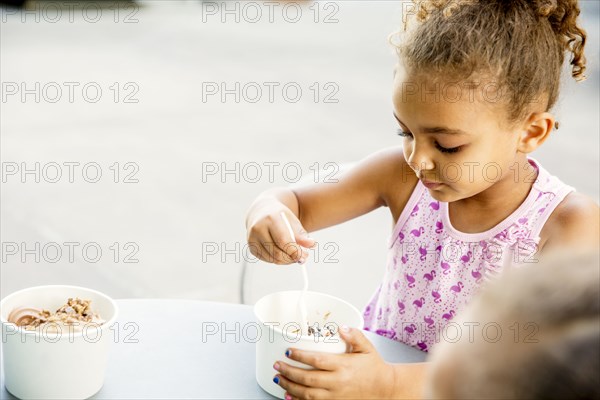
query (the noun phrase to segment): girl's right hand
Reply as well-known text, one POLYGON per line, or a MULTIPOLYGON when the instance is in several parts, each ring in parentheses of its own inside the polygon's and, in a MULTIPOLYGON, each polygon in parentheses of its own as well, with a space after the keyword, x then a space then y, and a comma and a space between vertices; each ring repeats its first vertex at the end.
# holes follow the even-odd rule
POLYGON ((248 219, 247 226, 248 236, 247 240, 251 253, 258 258, 264 261, 281 265, 297 262, 301 264, 305 262, 309 255, 306 248, 312 248, 316 243, 308 234, 295 214, 289 208, 278 202, 276 207, 271 201, 270 203, 254 209, 248 219), (294 233, 296 242, 290 235, 287 227, 280 213, 285 213, 294 233))

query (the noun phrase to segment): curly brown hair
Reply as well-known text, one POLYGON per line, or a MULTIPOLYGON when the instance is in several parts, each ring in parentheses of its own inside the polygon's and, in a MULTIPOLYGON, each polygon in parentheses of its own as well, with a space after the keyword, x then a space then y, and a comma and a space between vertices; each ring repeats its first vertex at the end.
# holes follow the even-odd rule
POLYGON ((549 111, 558 99, 561 71, 566 50, 571 52, 572 77, 578 82, 586 79, 584 74, 586 59, 583 53, 587 34, 577 23, 580 10, 577 0, 413 0, 411 12, 405 13, 403 39, 397 46, 397 51, 411 75, 416 76, 424 74, 434 78, 465 80, 473 75, 490 77, 502 92, 506 101, 509 125, 517 123, 527 116, 530 111, 532 99, 541 99, 543 111, 549 111), (415 29, 408 29, 408 22, 415 17, 418 24, 415 29))

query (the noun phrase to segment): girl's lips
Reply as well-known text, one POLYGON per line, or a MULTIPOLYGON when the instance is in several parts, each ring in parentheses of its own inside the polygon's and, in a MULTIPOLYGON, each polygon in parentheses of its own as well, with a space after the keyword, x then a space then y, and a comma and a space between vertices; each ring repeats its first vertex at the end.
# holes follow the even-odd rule
POLYGON ((435 189, 441 186, 443 184, 441 183, 431 182, 423 180, 422 181, 423 184, 426 188, 431 189, 435 189))

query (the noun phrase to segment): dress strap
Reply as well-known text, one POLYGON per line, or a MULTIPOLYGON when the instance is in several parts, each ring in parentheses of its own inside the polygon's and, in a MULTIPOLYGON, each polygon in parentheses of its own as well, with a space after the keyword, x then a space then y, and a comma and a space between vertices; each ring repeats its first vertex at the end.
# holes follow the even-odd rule
POLYGON ((397 239, 400 231, 407 221, 412 211, 422 197, 424 191, 427 190, 419 179, 409 199, 400 215, 391 235, 388 241, 388 248, 392 247, 397 239))

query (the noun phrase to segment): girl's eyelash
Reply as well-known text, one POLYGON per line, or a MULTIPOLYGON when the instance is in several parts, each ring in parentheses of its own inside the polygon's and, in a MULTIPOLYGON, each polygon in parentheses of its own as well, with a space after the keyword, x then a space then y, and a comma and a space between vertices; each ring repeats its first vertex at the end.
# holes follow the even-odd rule
POLYGON ((412 134, 409 132, 404 131, 402 128, 398 128, 397 130, 397 134, 402 137, 412 137, 412 134))
MULTIPOLYGON (((461 150, 461 146, 456 147, 452 148, 447 148, 443 147, 437 142, 435 142, 435 146, 440 152, 445 153, 455 153, 461 150)), ((404 131, 401 127, 397 129, 397 134, 402 137, 407 138, 412 138, 412 133, 404 131)))
POLYGON ((452 148, 447 148, 443 147, 436 142, 435 145, 438 150, 443 153, 455 153, 461 150, 461 146, 456 147, 452 148))

